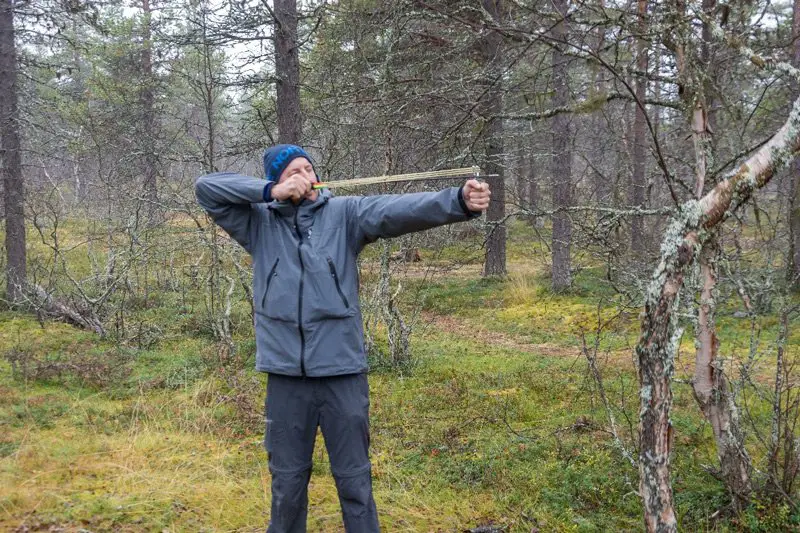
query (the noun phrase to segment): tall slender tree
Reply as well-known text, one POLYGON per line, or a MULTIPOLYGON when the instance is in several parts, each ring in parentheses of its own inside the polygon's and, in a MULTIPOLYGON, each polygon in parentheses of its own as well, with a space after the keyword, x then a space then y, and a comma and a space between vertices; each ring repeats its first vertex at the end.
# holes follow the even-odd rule
POLYGON ((27 281, 26 258, 26 242, 24 208, 25 193, 22 169, 20 138, 19 128, 17 58, 14 23, 14 0, 0 0, 0 158, 4 187, 4 201, 6 228, 6 249, 7 259, 6 272, 7 294, 9 301, 15 302, 21 299, 23 289, 27 281))
MULTIPOLYGON (((646 187, 645 173, 648 137, 646 116, 645 101, 647 89, 647 79, 645 75, 640 73, 636 81, 635 92, 637 103, 634 107, 635 112, 633 130, 632 178, 629 193, 629 203, 635 207, 644 207, 646 187)), ((636 49, 637 57, 636 62, 637 70, 642 73, 647 72, 648 62, 648 47, 645 35, 647 28, 647 0, 638 0, 639 34, 636 40, 636 49)), ((631 220, 631 251, 636 252, 641 250, 645 242, 644 221, 643 216, 633 216, 631 220)))
MULTIPOLYGON (((721 476, 729 491, 734 506, 740 510, 747 506, 752 491, 750 458, 744 446, 744 437, 731 387, 719 357, 719 340, 716 333, 716 312, 718 273, 720 250, 717 231, 711 231, 699 254, 701 295, 697 313, 695 374, 692 382, 693 392, 704 415, 710 424, 714 435, 721 469, 721 476)), ((690 121, 695 153, 695 197, 700 200, 708 186, 707 168, 713 164, 715 150, 710 133, 713 129, 714 111, 714 92, 717 81, 715 63, 712 51, 713 38, 710 25, 707 21, 703 26, 699 58, 693 60, 690 54, 684 54, 683 68, 705 73, 702 83, 688 84, 684 91, 691 117, 690 121)), ((703 0, 703 9, 709 19, 713 19, 717 0, 703 0)), ((695 79, 701 76, 688 74, 685 79, 695 79)))
MULTIPOLYGON (((488 179, 492 190, 492 197, 487 213, 487 220, 490 224, 486 241, 486 249, 483 276, 506 275, 506 225, 502 222, 505 215, 505 194, 504 167, 502 160, 504 149, 502 120, 499 116, 503 105, 502 79, 503 39, 497 30, 487 30, 487 34, 481 41, 481 51, 485 65, 483 104, 485 129, 483 133, 485 142, 486 172, 497 176, 488 179)), ((495 21, 499 21, 502 8, 502 0, 483 0, 483 7, 495 21)))
POLYGON ((143 140, 143 176, 144 194, 148 223, 154 222, 158 202, 157 163, 155 141, 157 137, 156 128, 155 97, 155 79, 153 67, 152 26, 152 9, 150 0, 142 0, 143 19, 142 24, 142 47, 141 51, 142 87, 140 96, 141 102, 144 133, 143 140))
MULTIPOLYGON (((553 195, 553 207, 557 209, 569 207, 572 203, 572 162, 570 116, 565 113, 554 115, 552 122, 552 146, 551 175, 553 195)), ((568 40, 568 24, 566 18, 568 6, 567 0, 554 0, 553 5, 559 20, 552 29, 552 34, 555 45, 552 52, 552 90, 551 107, 556 109, 567 107, 569 103, 568 64, 569 58, 562 49, 568 40)), ((563 291, 571 286, 571 260, 570 256, 572 233, 572 224, 569 214, 565 211, 558 211, 553 215, 552 244, 552 286, 554 291, 563 291)))
MULTIPOLYGON (((790 245, 788 277, 794 289, 800 291, 800 160, 796 160, 791 166, 792 193, 790 197, 790 214, 789 218, 790 224, 790 245)), ((800 0, 794 0, 793 6, 791 60, 794 67, 800 68, 800 0)), ((793 98, 800 96, 800 82, 795 81, 793 85, 793 98)))
POLYGON ((300 142, 302 131, 302 117, 300 105, 300 81, 297 2, 293 0, 275 0, 274 4, 275 66, 277 82, 276 97, 278 132, 279 142, 296 144, 300 142))

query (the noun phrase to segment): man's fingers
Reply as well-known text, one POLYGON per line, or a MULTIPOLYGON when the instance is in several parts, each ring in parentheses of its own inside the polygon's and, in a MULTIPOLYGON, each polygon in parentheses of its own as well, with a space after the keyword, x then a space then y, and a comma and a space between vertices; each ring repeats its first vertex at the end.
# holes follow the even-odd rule
POLYGON ((299 201, 305 196, 306 192, 306 188, 302 182, 295 180, 292 190, 292 199, 295 201, 299 201))
POLYGON ((292 185, 293 193, 293 199, 299 200, 306 196, 311 189, 311 184, 305 179, 300 177, 296 177, 293 181, 292 185))
POLYGON ((489 184, 485 182, 480 182, 476 180, 470 180, 466 183, 470 189, 475 192, 489 192, 489 184))
POLYGON ((483 211, 488 208, 490 201, 491 193, 489 189, 488 183, 482 183, 475 180, 469 180, 465 189, 465 195, 469 208, 473 211, 483 211))

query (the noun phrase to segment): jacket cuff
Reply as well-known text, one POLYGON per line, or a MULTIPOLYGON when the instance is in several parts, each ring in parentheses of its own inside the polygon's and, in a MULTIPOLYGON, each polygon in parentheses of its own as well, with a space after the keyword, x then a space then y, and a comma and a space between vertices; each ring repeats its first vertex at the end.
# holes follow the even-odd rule
POLYGON ((264 202, 269 202, 273 200, 272 196, 271 195, 271 190, 275 183, 274 181, 269 181, 264 187, 262 195, 264 202))
POLYGON ((468 207, 463 197, 463 185, 458 189, 457 196, 459 204, 466 215, 471 218, 479 217, 483 213, 480 211, 471 211, 468 207))

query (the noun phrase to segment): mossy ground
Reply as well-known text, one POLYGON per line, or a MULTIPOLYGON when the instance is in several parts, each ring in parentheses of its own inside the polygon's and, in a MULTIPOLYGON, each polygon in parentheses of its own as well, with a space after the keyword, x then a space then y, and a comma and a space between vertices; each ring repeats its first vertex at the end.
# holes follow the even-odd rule
MULTIPOLYGON (((631 351, 638 334, 637 310, 623 306, 596 270, 582 270, 571 293, 551 294, 540 264, 528 256, 536 251, 527 241, 511 238, 509 279, 480 279, 477 254, 451 276, 419 276, 412 269, 404 275, 408 303, 421 304, 412 342, 415 363, 401 372, 377 369, 370 375, 373 473, 375 494, 384 531, 462 531, 489 523, 508 531, 635 531, 641 528, 636 469, 619 453, 581 351, 582 336, 592 343, 599 323, 603 324, 599 359, 623 444, 633 447, 638 411, 638 393, 631 351)), ((242 415, 241 396, 257 409, 263 399, 265 377, 251 370, 253 353, 247 302, 241 297, 231 313, 244 380, 232 385, 217 357, 217 345, 200 317, 203 299, 198 293, 155 292, 128 319, 150 333, 127 344, 10 311, 0 313, 0 353, 22 352, 46 361, 83 360, 113 361, 127 370, 114 379, 91 382, 67 372, 31 381, 13 375, 6 359, 0 363, 0 530, 47 530, 53 526, 94 531, 262 531, 268 521, 270 480, 259 422, 242 415)), ((768 530, 797 523, 789 509, 756 502, 745 516, 714 514, 726 501, 725 489, 706 469, 717 461, 710 429, 700 415, 687 385, 675 383, 674 490, 681 526, 687 530, 768 530)), ((310 487, 309 531, 341 531, 337 496, 320 435, 310 487)), ((733 357, 744 353, 750 322, 725 315, 720 320, 720 338, 733 357)), ((693 349, 691 334, 685 335, 677 377, 690 371, 693 349)), ((762 324, 765 346, 777 333, 777 319, 767 315, 762 324)), ((458 255, 455 249, 421 252, 444 263, 458 255)), ((752 414, 769 416, 763 405, 752 399, 752 414)), ((797 333, 791 334, 789 350, 797 350, 797 333)), ((375 258, 367 254, 365 271, 375 258)))

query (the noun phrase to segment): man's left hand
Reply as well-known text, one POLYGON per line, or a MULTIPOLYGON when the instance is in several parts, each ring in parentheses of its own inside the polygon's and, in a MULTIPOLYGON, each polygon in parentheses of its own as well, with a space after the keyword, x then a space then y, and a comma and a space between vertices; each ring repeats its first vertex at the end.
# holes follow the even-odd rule
POLYGON ((483 211, 488 208, 491 195, 488 183, 478 181, 474 179, 470 179, 464 184, 462 192, 464 201, 468 209, 474 212, 483 211))

